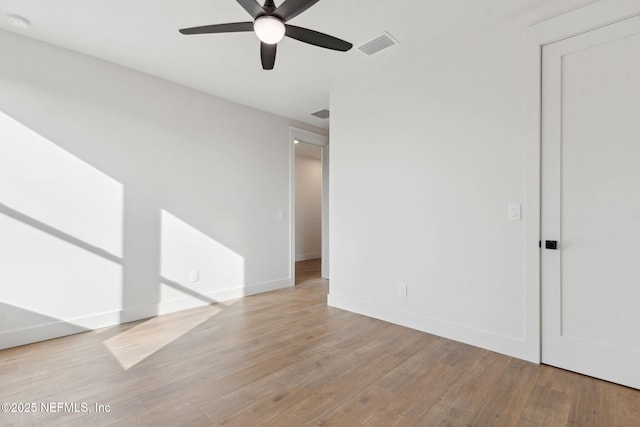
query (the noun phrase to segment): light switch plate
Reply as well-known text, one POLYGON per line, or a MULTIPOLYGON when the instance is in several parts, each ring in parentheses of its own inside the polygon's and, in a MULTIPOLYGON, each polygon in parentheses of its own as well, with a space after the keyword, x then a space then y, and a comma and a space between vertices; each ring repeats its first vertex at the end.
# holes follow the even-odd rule
POLYGON ((521 219, 521 205, 509 205, 508 208, 508 219, 511 221, 520 221, 521 219))
POLYGON ((405 283, 401 283, 398 288, 398 295, 401 297, 407 297, 407 286, 405 283))

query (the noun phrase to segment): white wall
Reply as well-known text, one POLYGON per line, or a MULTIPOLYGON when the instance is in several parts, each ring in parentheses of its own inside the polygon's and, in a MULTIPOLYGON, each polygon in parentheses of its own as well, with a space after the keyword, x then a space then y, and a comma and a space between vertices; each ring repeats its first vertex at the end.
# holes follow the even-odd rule
POLYGON ((322 254, 322 164, 320 157, 320 147, 310 146, 312 150, 317 150, 317 159, 301 153, 297 150, 303 143, 296 145, 295 172, 296 177, 295 190, 296 240, 295 244, 296 254, 296 261, 320 258, 322 254))
POLYGON ((560 1, 494 28, 457 40, 448 40, 416 50, 406 49, 385 66, 356 81, 344 83, 332 92, 331 233, 331 284, 329 304, 335 306, 536 362, 540 362, 540 284, 539 280, 540 138, 540 46, 638 13, 640 4, 637 0, 605 0, 596 2, 560 1), (508 204, 523 204, 523 221, 507 222, 508 204), (398 297, 399 282, 408 284, 408 297, 398 297), (588 3, 593 4, 555 19, 549 19, 588 3))
POLYGON ((0 31, 0 50, 3 56, 0 76, 0 348, 135 319, 197 305, 291 285, 289 270, 290 221, 279 219, 279 212, 289 205, 289 120, 225 101, 124 68, 52 46, 0 31), (191 270, 200 270, 200 282, 188 281, 191 270))
POLYGON ((539 361, 539 343, 535 334, 537 314, 528 310, 526 245, 537 245, 537 238, 525 240, 526 221, 507 221, 507 205, 525 203, 527 137, 526 127, 528 87, 525 26, 541 17, 531 17, 529 22, 523 18, 461 40, 451 40, 416 51, 356 81, 344 83, 332 92, 331 233, 331 282, 328 304, 529 360, 539 361), (408 285, 408 297, 397 295, 400 282, 408 285))

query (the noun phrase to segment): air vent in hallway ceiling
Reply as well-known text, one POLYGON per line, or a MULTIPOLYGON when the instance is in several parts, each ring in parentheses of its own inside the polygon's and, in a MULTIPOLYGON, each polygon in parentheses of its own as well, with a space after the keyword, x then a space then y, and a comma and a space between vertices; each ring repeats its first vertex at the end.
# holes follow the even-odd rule
POLYGON ((361 51, 370 56, 375 54, 381 51, 399 43, 388 33, 386 32, 381 35, 359 47, 361 51))
POLYGON ((311 115, 321 119, 328 119, 330 115, 330 111, 328 109, 324 109, 313 113, 311 113, 311 115))

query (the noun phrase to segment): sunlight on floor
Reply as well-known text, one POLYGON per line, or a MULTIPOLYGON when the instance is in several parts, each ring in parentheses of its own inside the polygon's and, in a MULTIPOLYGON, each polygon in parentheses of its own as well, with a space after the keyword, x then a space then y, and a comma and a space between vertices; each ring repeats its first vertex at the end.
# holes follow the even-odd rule
POLYGON ((201 324, 210 319, 235 302, 235 300, 185 311, 168 314, 150 319, 140 324, 104 341, 104 345, 118 361, 124 370, 128 370, 189 332, 201 324))

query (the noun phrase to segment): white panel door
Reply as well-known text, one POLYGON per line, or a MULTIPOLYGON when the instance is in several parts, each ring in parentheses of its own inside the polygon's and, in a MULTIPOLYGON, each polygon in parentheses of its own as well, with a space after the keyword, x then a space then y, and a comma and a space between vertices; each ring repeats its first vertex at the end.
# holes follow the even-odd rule
POLYGON ((544 363, 640 389, 640 17, 636 17, 543 47, 542 240, 542 359, 544 363), (557 241, 557 250, 546 249, 546 240, 557 241))

